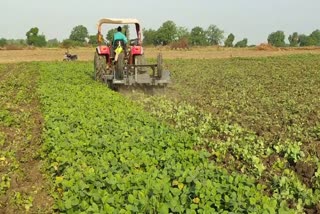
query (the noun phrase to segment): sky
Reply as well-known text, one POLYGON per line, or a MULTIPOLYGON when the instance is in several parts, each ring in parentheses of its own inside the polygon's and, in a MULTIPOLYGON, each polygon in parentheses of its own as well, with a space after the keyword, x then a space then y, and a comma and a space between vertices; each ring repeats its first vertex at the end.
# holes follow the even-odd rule
POLYGON ((90 34, 96 34, 96 22, 101 18, 136 18, 140 21, 143 28, 150 29, 158 29, 164 21, 173 20, 178 26, 187 27, 190 31, 194 26, 199 26, 205 29, 212 24, 217 26, 224 31, 225 38, 230 32, 236 36, 235 42, 247 37, 250 44, 258 44, 266 42, 269 34, 278 30, 284 31, 287 36, 295 32, 303 34, 309 34, 313 31, 320 28, 320 0, 218 0, 134 0, 124 0, 120 1, 100 0, 83 1, 79 0, 0 0, 0 37, 17 39, 26 38, 25 34, 31 27, 38 27, 41 33, 45 35, 47 39, 51 39, 55 38, 62 40, 69 37, 71 30, 78 25, 84 25, 88 30, 90 34))

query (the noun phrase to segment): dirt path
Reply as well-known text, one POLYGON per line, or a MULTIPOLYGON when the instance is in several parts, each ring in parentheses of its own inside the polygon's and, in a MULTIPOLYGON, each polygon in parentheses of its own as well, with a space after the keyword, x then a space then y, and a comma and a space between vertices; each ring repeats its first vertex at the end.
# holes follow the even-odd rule
POLYGON ((41 134, 43 121, 38 100, 36 93, 36 84, 38 75, 37 71, 26 65, 19 65, 13 64, 0 68, 0 164, 0 213, 51 213, 53 201, 48 194, 49 190, 41 170, 42 164, 40 160, 41 134))

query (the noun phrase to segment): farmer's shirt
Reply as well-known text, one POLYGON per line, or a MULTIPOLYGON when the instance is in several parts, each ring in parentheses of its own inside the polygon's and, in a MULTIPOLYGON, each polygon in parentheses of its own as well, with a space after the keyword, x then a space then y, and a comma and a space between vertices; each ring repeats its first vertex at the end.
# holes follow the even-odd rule
POLYGON ((113 45, 115 45, 114 42, 117 40, 123 40, 125 44, 127 43, 127 39, 125 35, 121 32, 116 32, 114 35, 113 40, 113 45))

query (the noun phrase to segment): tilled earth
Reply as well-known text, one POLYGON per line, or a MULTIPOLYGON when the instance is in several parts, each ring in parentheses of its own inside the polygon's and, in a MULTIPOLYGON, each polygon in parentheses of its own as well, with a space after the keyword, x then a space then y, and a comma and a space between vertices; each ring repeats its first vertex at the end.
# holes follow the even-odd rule
POLYGON ((36 92, 36 87, 38 71, 34 70, 26 69, 27 65, 23 64, 13 64, 11 65, 1 65, 0 70, 0 213, 51 213, 53 200, 49 195, 49 190, 42 173, 40 157, 41 134, 43 121, 36 92))

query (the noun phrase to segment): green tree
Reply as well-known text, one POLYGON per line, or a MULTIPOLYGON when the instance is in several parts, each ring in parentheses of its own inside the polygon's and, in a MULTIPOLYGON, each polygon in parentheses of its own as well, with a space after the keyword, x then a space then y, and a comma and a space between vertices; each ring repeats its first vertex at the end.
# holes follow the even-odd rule
POLYGON ((222 41, 224 38, 224 31, 220 29, 215 25, 210 25, 206 31, 207 44, 208 43, 210 45, 219 45, 222 41))
POLYGON ((60 43, 56 38, 55 39, 51 39, 47 41, 47 47, 59 47, 60 43))
POLYGON ((122 31, 127 38, 129 42, 130 36, 130 29, 129 25, 125 24, 127 25, 123 25, 122 27, 122 31))
POLYGON ((279 31, 271 33, 268 37, 268 43, 276 47, 284 47, 286 45, 285 42, 285 35, 283 31, 279 31))
POLYGON ((208 44, 207 40, 206 33, 202 27, 197 26, 195 27, 191 30, 190 37, 190 41, 191 45, 195 45, 204 46, 208 44))
POLYGON ((19 45, 23 46, 27 45, 27 41, 23 39, 7 39, 7 45, 19 45))
POLYGON ((66 39, 62 41, 61 46, 63 48, 64 48, 68 49, 77 45, 75 44, 76 42, 70 39, 66 39))
POLYGON ((98 41, 97 36, 99 35, 95 34, 97 35, 91 35, 90 34, 88 43, 94 46, 97 46, 98 45, 98 41))
POLYGON ((27 38, 27 44, 30 45, 36 46, 38 47, 42 47, 46 45, 46 43, 47 43, 44 35, 38 35, 39 31, 40 30, 36 27, 33 27, 35 28, 31 28, 26 34, 27 38))
POLYGON ((311 45, 315 46, 319 46, 320 44, 320 30, 316 30, 312 32, 309 37, 310 37, 310 39, 311 45))
POLYGON ((190 37, 190 33, 188 29, 185 27, 177 27, 177 29, 176 40, 187 39, 190 37))
POLYGON ((297 32, 294 32, 291 36, 290 34, 288 38, 289 42, 289 43, 291 47, 295 47, 299 46, 299 36, 297 32))
POLYGON ((110 29, 107 33, 106 38, 108 42, 112 43, 114 35, 117 31, 117 28, 114 28, 110 29))
POLYGON ((171 41, 170 48, 173 49, 188 49, 189 47, 190 32, 189 32, 187 28, 183 27, 177 27, 177 34, 175 39, 172 43, 171 41))
POLYGON ((7 40, 5 38, 1 38, 0 41, 0 47, 5 47, 3 46, 7 45, 7 40))
POLYGON ((242 47, 247 47, 248 41, 248 39, 246 38, 242 39, 244 40, 238 41, 235 45, 235 47, 244 48, 242 47))
POLYGON ((146 45, 158 45, 157 38, 157 31, 152 29, 143 29, 143 43, 146 45))
POLYGON ((82 25, 77 25, 79 26, 75 26, 71 32, 71 33, 69 37, 69 39, 80 43, 84 43, 86 42, 86 38, 88 38, 89 34, 88 35, 88 31, 86 27, 82 25))
POLYGON ((156 34, 157 40, 156 38, 157 43, 161 44, 162 45, 167 45, 171 43, 172 41, 176 40, 177 34, 177 28, 176 24, 172 21, 169 20, 169 21, 164 22, 161 27, 157 30, 157 36, 156 34))
POLYGON ((312 45, 312 41, 310 37, 304 34, 300 34, 302 35, 299 35, 299 45, 302 47, 306 46, 310 46, 312 45))
POLYGON ((233 47, 233 43, 235 39, 235 37, 231 32, 231 35, 230 33, 224 43, 225 45, 225 47, 233 47))

